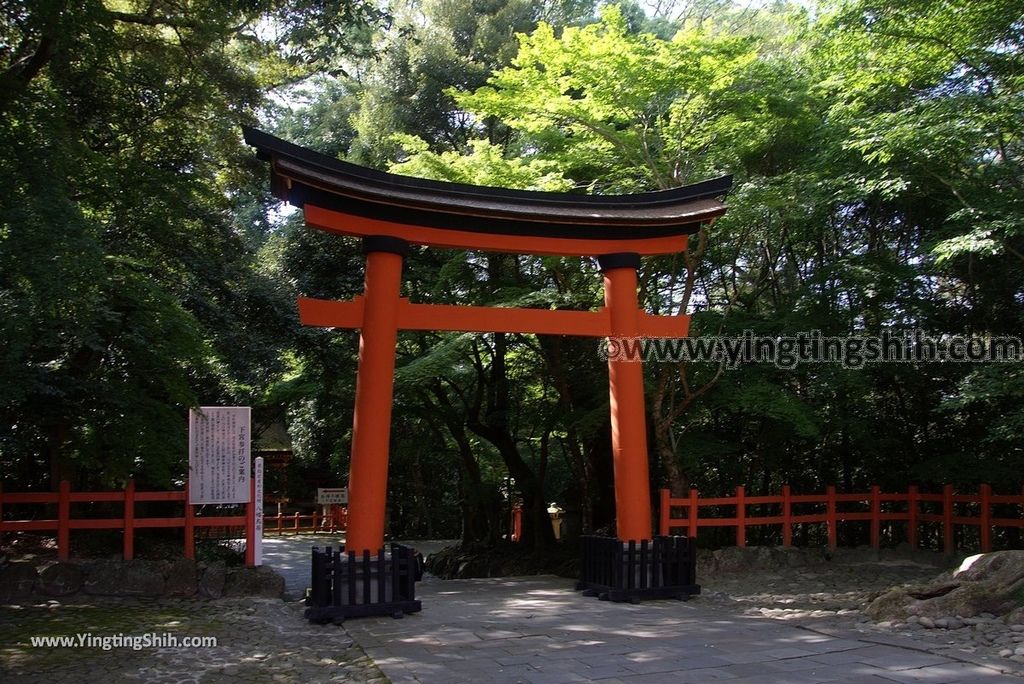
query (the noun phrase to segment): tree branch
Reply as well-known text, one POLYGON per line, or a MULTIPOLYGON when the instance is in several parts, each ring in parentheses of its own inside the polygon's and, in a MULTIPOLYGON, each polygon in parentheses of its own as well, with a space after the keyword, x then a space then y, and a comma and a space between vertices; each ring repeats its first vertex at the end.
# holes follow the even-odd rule
POLYGON ((177 28, 197 28, 201 25, 194 20, 175 18, 163 15, 157 15, 153 13, 152 8, 145 14, 130 13, 113 10, 108 10, 107 15, 110 19, 120 22, 153 27, 160 26, 165 26, 177 28))

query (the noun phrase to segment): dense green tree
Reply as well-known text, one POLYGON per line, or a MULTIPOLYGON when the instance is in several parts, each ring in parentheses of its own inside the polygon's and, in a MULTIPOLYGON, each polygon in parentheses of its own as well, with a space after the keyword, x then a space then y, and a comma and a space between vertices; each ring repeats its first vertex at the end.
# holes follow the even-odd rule
POLYGON ((0 316, 3 333, 0 453, 5 471, 21 473, 25 482, 55 484, 61 476, 111 484, 132 473, 164 485, 183 474, 185 409, 198 403, 254 402, 280 368, 280 351, 293 318, 280 286, 259 271, 254 254, 266 235, 265 202, 251 172, 263 170, 240 145, 239 124, 252 121, 268 89, 338 62, 340 32, 376 16, 359 4, 298 0, 291 2, 75 2, 4 3, 0 18, 0 182, 0 316), (264 25, 274 26, 278 36, 263 35, 264 25))
MULTIPOLYGON (((693 334, 754 332, 772 335, 817 330, 837 336, 921 329, 934 333, 1000 333, 1016 329, 1020 289, 1011 222, 995 217, 1013 215, 1019 198, 1019 172, 1014 165, 1018 60, 1019 18, 1006 2, 952 14, 931 4, 849 3, 816 18, 781 4, 736 22, 728 10, 666 38, 637 31, 623 13, 608 8, 600 23, 557 33, 544 25, 523 38, 515 60, 475 92, 455 94, 456 103, 480 119, 496 118, 511 129, 505 153, 536 165, 551 162, 579 188, 594 192, 623 192, 677 185, 720 172, 733 172, 737 182, 726 218, 696 237, 686 258, 653 260, 642 279, 649 306, 663 313, 697 305, 693 334), (960 225, 996 238, 948 237, 960 225), (980 256, 1005 253, 1003 262, 988 260, 984 276, 974 266, 980 256), (935 31, 949 25, 948 37, 935 31)), ((965 365, 885 365, 860 371, 808 365, 795 371, 755 366, 733 371, 700 364, 660 365, 650 369, 655 446, 664 474, 677 489, 691 481, 717 490, 744 481, 770 488, 787 481, 818 487, 829 481, 855 487, 874 482, 936 481, 1003 477, 1002 455, 976 453, 967 468, 949 468, 965 445, 948 422, 950 410, 1000 401, 1016 415, 1016 389, 995 367, 969 373, 965 365), (900 470, 888 465, 893 453, 901 453, 900 470), (940 400, 963 392, 964 400, 940 400)), ((444 174, 429 157, 402 166, 411 173, 444 174)), ((987 440, 1004 445, 1016 417, 994 426, 987 440)), ((469 158, 488 164, 479 148, 469 158)))
POLYGON ((419 136, 434 151, 460 151, 484 128, 492 142, 497 143, 506 131, 493 121, 480 121, 458 106, 448 89, 454 87, 469 91, 482 86, 493 71, 509 63, 517 49, 516 34, 532 31, 541 20, 559 27, 589 19, 595 4, 592 0, 490 0, 467 3, 451 0, 426 0, 396 12, 395 23, 380 41, 381 59, 363 73, 359 112, 352 120, 358 134, 348 155, 355 162, 383 168, 399 154, 399 144, 393 137, 394 133, 419 136))

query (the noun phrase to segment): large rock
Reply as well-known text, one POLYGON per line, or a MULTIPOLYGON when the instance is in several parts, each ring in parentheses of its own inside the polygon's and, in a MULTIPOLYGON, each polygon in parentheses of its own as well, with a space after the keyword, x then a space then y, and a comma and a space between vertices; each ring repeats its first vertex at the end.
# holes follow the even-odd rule
MULTIPOLYGON (((880 560, 880 551, 869 546, 860 546, 853 548, 838 548, 832 551, 832 560, 843 563, 872 563, 880 560)), ((889 553, 894 555, 894 550, 890 550, 889 553)))
POLYGON ((1024 550, 1014 550, 1012 551, 1003 551, 977 555, 966 558, 959 567, 951 572, 952 576, 958 581, 995 581, 1001 584, 1015 583, 1024 577, 1024 550))
POLYGON ((32 602, 35 595, 54 596, 67 596, 80 591, 97 596, 192 596, 199 595, 208 598, 219 598, 223 596, 257 596, 271 598, 283 598, 285 587, 284 578, 268 567, 226 569, 223 563, 200 564, 183 558, 175 561, 123 560, 97 560, 79 564, 60 562, 49 566, 40 573, 30 563, 9 563, 0 565, 0 604, 32 602))
POLYGON ((709 554, 698 549, 698 577, 702 574, 735 573, 744 573, 752 571, 775 571, 791 567, 803 567, 823 563, 824 559, 820 550, 789 547, 761 546, 751 546, 747 547, 725 547, 714 551, 709 554))
POLYGON ((1024 604, 1024 551, 1002 551, 969 557, 956 569, 939 575, 929 584, 894 588, 876 598, 866 609, 866 613, 875 620, 905 619, 911 616, 936 617, 954 615, 962 617, 973 617, 982 613, 1001 615, 1019 611, 1024 604))
POLYGON ((264 566, 253 568, 232 568, 228 570, 224 586, 223 595, 227 597, 242 596, 258 596, 268 598, 280 598, 284 595, 285 585, 284 579, 271 568, 264 566))
POLYGON ((197 565, 195 561, 185 558, 168 563, 165 569, 165 594, 169 596, 183 596, 187 597, 195 595, 198 590, 198 580, 197 565))
POLYGON ((200 596, 207 598, 220 598, 224 590, 226 578, 226 568, 223 563, 212 563, 202 568, 202 574, 199 580, 197 589, 200 596))
POLYGON ((119 596, 160 596, 164 594, 166 582, 162 565, 158 562, 142 560, 122 561, 109 560, 96 562, 86 566, 86 576, 84 584, 84 591, 89 594, 119 596))
POLYGON ((60 562, 46 568, 40 575, 38 589, 41 593, 50 596, 66 596, 78 592, 82 587, 84 575, 80 566, 70 563, 60 562))
POLYGON ((31 600, 32 592, 38 581, 38 574, 34 566, 28 563, 20 562, 15 562, 0 566, 0 603, 7 604, 16 603, 31 600))
POLYGON ((738 547, 726 547, 713 552, 714 565, 718 572, 725 573, 733 573, 745 571, 751 569, 751 563, 752 559, 747 549, 738 547))

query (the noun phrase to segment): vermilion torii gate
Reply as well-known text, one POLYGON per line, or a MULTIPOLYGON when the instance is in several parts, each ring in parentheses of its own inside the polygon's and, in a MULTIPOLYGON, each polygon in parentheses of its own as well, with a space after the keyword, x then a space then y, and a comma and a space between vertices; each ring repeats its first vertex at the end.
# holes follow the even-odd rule
MULTIPOLYGON (((396 339, 399 329, 550 334, 601 337, 684 337, 688 334, 689 316, 650 316, 639 307, 637 273, 641 256, 684 252, 689 235, 726 212, 720 199, 732 184, 728 177, 666 191, 602 197, 478 187, 398 176, 351 165, 249 128, 244 137, 272 167, 272 188, 277 197, 303 209, 308 226, 362 239, 366 257, 365 294, 347 302, 299 298, 299 311, 302 324, 327 327, 356 328, 361 330, 349 487, 349 520, 346 550, 375 553, 383 544, 396 339), (538 255, 597 257, 604 278, 605 306, 596 312, 416 304, 400 296, 403 259, 409 244, 538 255)), ((642 364, 609 359, 613 463, 618 539, 625 541, 650 540, 652 529, 642 364)))

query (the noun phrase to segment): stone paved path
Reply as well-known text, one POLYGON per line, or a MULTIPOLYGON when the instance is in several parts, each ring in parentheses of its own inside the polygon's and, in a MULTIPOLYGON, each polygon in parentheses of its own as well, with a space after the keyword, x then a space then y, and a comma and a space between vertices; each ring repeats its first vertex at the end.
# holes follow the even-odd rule
POLYGON ((295 598, 301 598, 310 583, 311 567, 311 548, 315 546, 324 547, 328 546, 337 547, 344 544, 344 535, 312 534, 295 535, 265 536, 262 543, 264 563, 272 567, 284 577, 288 594, 295 598))
POLYGON ((423 612, 402 619, 366 618, 346 622, 347 631, 394 684, 420 682, 555 683, 589 681, 619 684, 706 682, 710 681, 811 683, 826 682, 1021 682, 1020 678, 1000 673, 999 664, 968 663, 951 656, 934 654, 894 637, 892 645, 866 640, 856 632, 828 634, 769 619, 742 615, 723 606, 691 602, 656 601, 633 605, 602 602, 573 592, 571 579, 544 577, 445 581, 429 579, 420 584, 423 612))

